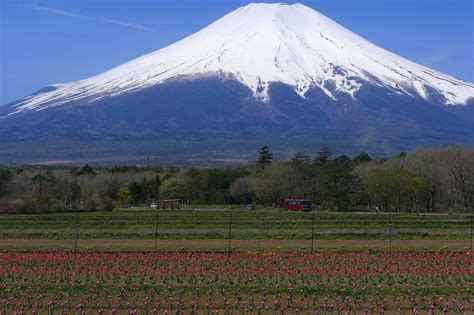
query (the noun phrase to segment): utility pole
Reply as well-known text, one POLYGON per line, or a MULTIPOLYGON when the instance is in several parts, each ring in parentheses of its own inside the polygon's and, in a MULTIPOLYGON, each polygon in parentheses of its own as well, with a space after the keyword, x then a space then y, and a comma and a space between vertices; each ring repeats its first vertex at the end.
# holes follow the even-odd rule
POLYGON ((228 244, 228 256, 230 256, 231 252, 231 247, 232 231, 232 227, 233 213, 234 212, 230 211, 230 216, 229 227, 228 244))
POLYGON ((312 214, 312 225, 311 242, 311 253, 315 252, 314 251, 314 231, 315 217, 315 213, 313 209, 312 214))

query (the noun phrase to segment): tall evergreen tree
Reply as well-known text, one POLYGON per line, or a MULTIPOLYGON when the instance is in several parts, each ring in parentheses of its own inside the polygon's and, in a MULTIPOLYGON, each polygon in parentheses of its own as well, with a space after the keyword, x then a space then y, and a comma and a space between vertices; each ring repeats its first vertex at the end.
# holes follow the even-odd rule
POLYGON ((291 161, 294 165, 299 166, 307 164, 309 164, 311 160, 310 159, 308 156, 301 152, 297 152, 291 159, 291 161))
POLYGON ((273 159, 273 155, 270 151, 269 147, 265 145, 261 147, 259 151, 259 156, 256 162, 256 164, 257 166, 262 168, 271 163, 272 163, 273 159))
POLYGON ((323 146, 319 152, 318 152, 314 161, 314 163, 318 165, 322 165, 327 163, 331 161, 331 155, 332 155, 329 148, 327 146, 323 146))
POLYGON ((372 161, 372 159, 369 154, 364 151, 358 155, 354 157, 353 162, 356 164, 368 162, 372 161))
POLYGON ((95 175, 95 173, 93 169, 89 164, 85 164, 79 169, 75 168, 71 169, 70 173, 78 176, 85 175, 95 175))
POLYGON ((345 155, 341 155, 335 158, 334 158, 333 162, 336 164, 340 165, 349 164, 351 161, 351 159, 345 155))
POLYGON ((133 182, 129 184, 128 189, 130 196, 130 202, 135 205, 139 204, 139 203, 144 201, 146 196, 144 194, 143 187, 138 183, 134 181, 133 182))
POLYGON ((160 192, 161 181, 159 175, 156 175, 155 179, 151 181, 150 190, 150 194, 151 198, 159 198, 160 192))

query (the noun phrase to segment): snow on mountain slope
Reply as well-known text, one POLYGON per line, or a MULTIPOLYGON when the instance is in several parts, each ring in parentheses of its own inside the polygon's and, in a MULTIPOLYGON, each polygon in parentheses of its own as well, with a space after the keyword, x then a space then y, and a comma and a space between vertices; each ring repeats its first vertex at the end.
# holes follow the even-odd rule
POLYGON ((441 97, 441 102, 447 105, 465 104, 470 98, 474 98, 474 84, 465 82, 416 64, 374 45, 312 9, 300 4, 250 4, 232 12, 198 32, 174 44, 136 59, 93 77, 76 82, 54 85, 44 92, 35 94, 18 101, 10 115, 26 110, 40 110, 78 100, 90 102, 102 97, 116 95, 163 83, 171 79, 219 74, 232 77, 249 87, 257 97, 267 101, 269 83, 280 82, 290 85, 302 96, 313 86, 319 87, 332 98, 336 98, 338 93, 343 92, 352 95, 366 82, 389 88, 398 93, 424 98, 429 101, 433 92, 441 97))

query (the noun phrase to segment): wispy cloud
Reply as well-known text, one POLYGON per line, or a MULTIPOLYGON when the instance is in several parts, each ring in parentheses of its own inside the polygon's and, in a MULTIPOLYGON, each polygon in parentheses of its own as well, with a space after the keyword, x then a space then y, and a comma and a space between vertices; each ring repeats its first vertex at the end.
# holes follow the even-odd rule
POLYGON ((25 7, 30 9, 47 12, 68 17, 79 18, 85 18, 87 17, 76 14, 48 7, 39 6, 35 5, 25 5, 25 7))
POLYGON ((148 31, 156 32, 157 30, 144 26, 139 24, 131 23, 115 20, 105 19, 100 20, 102 21, 111 24, 127 27, 141 30, 148 31))
POLYGON ((65 11, 49 7, 27 4, 23 7, 34 10, 41 11, 72 18, 81 19, 85 19, 93 21, 116 25, 129 28, 145 31, 154 32, 170 35, 174 35, 178 36, 187 35, 187 33, 178 33, 159 30, 145 26, 144 25, 117 20, 100 18, 96 18, 65 11))

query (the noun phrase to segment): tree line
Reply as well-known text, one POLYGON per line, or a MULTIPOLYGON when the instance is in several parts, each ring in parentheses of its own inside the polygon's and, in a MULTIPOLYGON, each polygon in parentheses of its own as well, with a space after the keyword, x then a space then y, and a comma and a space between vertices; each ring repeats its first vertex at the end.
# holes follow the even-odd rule
POLYGON ((315 209, 331 211, 373 211, 377 208, 383 211, 416 212, 438 212, 465 211, 472 208, 474 185, 474 149, 461 147, 433 149, 420 149, 410 154, 401 153, 397 156, 376 159, 363 152, 353 157, 342 155, 334 156, 328 147, 322 147, 313 157, 299 151, 286 161, 275 161, 269 147, 263 146, 260 150, 254 166, 242 168, 191 168, 123 166, 116 166, 109 168, 94 168, 87 164, 78 168, 67 168, 28 166, 0 168, 0 212, 15 212, 110 211, 117 207, 142 206, 161 199, 186 199, 192 204, 240 204, 253 203, 262 206, 280 208, 285 198, 309 199, 313 201, 315 209))
POLYGON ((254 200, 258 203, 279 206, 285 198, 299 198, 312 200, 318 209, 340 211, 371 211, 377 208, 386 211, 415 212, 433 212, 462 211, 472 208, 474 187, 474 149, 459 147, 436 149, 420 149, 408 155, 402 152, 397 156, 373 160, 365 151, 352 158, 342 155, 333 157, 329 149, 325 146, 312 158, 300 152, 296 153, 290 161, 273 161, 266 148, 261 149, 257 165, 250 176, 238 179, 230 188, 233 193, 249 200, 254 200))

